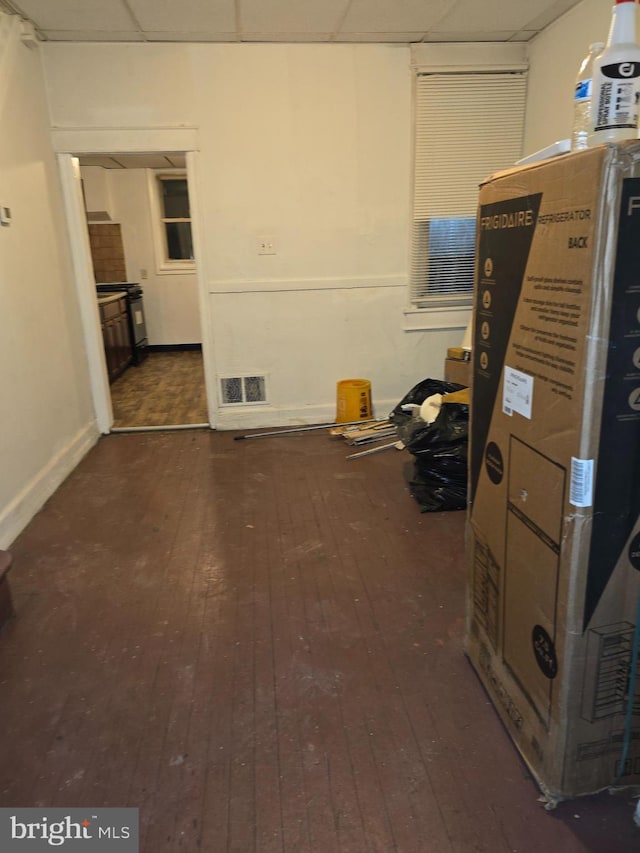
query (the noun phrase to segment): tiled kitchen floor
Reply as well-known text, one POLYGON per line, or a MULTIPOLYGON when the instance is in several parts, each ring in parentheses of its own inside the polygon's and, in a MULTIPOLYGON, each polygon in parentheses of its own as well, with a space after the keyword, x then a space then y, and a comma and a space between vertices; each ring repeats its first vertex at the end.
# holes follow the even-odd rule
POLYGON ((115 428, 196 424, 208 423, 208 418, 202 355, 200 351, 173 351, 169 352, 151 352, 140 365, 129 367, 111 386, 111 394, 115 428))

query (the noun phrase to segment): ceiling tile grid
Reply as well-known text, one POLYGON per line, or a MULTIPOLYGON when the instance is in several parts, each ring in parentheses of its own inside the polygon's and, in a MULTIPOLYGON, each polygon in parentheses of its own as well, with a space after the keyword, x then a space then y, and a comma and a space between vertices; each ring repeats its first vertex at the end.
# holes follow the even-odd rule
POLYGON ((192 33, 200 31, 206 33, 236 33, 236 3, 232 0, 178 0, 127 0, 127 4, 135 17, 143 32, 179 33, 183 32, 192 33))
POLYGON ((60 41, 291 42, 350 42, 395 43, 493 41, 527 41, 581 0, 414 0, 0 0, 0 8, 32 21, 41 38, 60 41))

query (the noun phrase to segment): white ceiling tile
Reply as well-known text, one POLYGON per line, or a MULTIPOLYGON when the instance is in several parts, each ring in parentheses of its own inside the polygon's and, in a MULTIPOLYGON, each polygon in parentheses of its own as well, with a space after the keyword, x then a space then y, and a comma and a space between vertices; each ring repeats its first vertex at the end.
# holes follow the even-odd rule
POLYGON ((82 155, 78 158, 81 166, 96 166, 108 169, 133 169, 148 168, 153 169, 186 168, 186 159, 184 154, 176 154, 172 153, 164 154, 151 153, 129 154, 121 154, 115 153, 111 155, 82 155))
POLYGON ((47 39, 51 41, 100 42, 141 42, 145 40, 143 34, 139 32, 129 31, 89 30, 75 29, 77 30, 50 30, 45 31, 47 39))
POLYGON ((138 168, 164 169, 184 166, 184 155, 174 155, 154 154, 150 153, 148 154, 114 154, 113 159, 123 168, 129 169, 138 168), (175 161, 180 157, 180 162, 176 164, 175 161))
POLYGON ((510 41, 526 42, 530 40, 539 33, 537 30, 528 30, 520 30, 514 34, 510 41))
POLYGON ((224 42, 253 41, 284 42, 388 42, 526 41, 582 0, 11 0, 12 7, 31 21, 45 37, 55 41, 105 41, 224 42))
POLYGON ((106 155, 83 155, 78 158, 81 167, 121 168, 120 167, 116 160, 106 155))
POLYGON ((169 31, 176 33, 193 33, 201 30, 206 33, 223 32, 229 33, 234 32, 236 28, 234 0, 183 0, 128 0, 131 9, 142 29, 156 32, 169 31))
POLYGON ((335 37, 335 42, 364 43, 413 43, 422 41, 425 32, 392 32, 388 33, 382 32, 369 33, 344 32, 338 33, 335 37))
POLYGON ((167 31, 145 31, 144 36, 147 41, 160 42, 233 42, 238 41, 237 33, 233 32, 209 32, 202 30, 195 32, 167 31))
POLYGON ((454 5, 455 0, 389 0, 353 0, 341 28, 341 33, 354 32, 364 33, 417 32, 426 32, 454 5))
POLYGON ((279 33, 262 32, 258 33, 243 32, 240 39, 244 42, 259 42, 280 43, 284 42, 299 43, 312 42, 317 43, 330 41, 332 34, 324 32, 313 32, 293 33, 295 32, 279 33))
POLYGON ((432 32, 428 33, 425 41, 432 42, 505 42, 513 40, 516 32, 512 30, 504 31, 480 31, 470 30, 467 32, 461 33, 460 31, 450 32, 432 32))
POLYGON ((513 35, 508 41, 513 43, 518 42, 527 42, 531 40, 534 36, 538 34, 536 30, 535 32, 525 30, 521 30, 513 34, 513 35))
POLYGON ((25 16, 31 20, 42 30, 91 31, 124 32, 137 30, 136 26, 124 3, 119 0, 54 0, 17 0, 16 5, 25 16))
MULTIPOLYGON (((557 0, 500 0, 484 0, 480 3, 468 0, 456 5, 433 26, 432 32, 446 32, 450 33, 475 31, 477 32, 516 31, 527 28, 530 21, 537 17, 545 17, 547 21, 553 18, 553 8, 558 5, 557 0)), ((580 0, 567 0, 574 6, 580 0)))
POLYGON ((335 32, 349 4, 349 0, 267 0, 239 0, 240 18, 240 27, 244 38, 244 33, 280 33, 282 37, 290 33, 308 33, 312 32, 330 34, 335 32))
POLYGON ((541 12, 536 12, 534 6, 530 10, 530 17, 524 22, 523 27, 536 33, 558 18, 567 11, 577 5, 581 0, 555 0, 549 7, 541 12))

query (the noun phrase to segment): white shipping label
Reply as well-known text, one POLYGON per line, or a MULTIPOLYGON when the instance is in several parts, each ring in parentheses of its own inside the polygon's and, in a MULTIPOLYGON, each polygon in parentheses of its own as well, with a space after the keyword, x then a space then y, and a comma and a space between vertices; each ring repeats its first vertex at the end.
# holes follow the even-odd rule
POLYGON ((626 63, 613 63, 602 67, 596 100, 595 131, 605 131, 618 128, 623 129, 636 130, 638 119, 638 96, 640 92, 640 80, 638 62, 626 63))
POLYGON ((515 412, 528 419, 532 418, 533 377, 512 368, 505 366, 504 370, 502 412, 510 416, 515 412))
POLYGON ((135 313, 135 319, 136 325, 141 325, 143 321, 143 315, 141 311, 137 310, 133 313, 135 313))
POLYGON ((570 495, 569 499, 571 504, 577 507, 588 507, 592 506, 593 500, 593 479, 594 459, 578 459, 572 456, 571 461, 570 488, 570 495))

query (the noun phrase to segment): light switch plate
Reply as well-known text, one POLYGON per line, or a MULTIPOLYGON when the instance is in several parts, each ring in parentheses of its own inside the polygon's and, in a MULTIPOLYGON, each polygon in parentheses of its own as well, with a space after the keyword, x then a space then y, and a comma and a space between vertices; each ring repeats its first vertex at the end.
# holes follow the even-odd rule
POLYGON ((4 226, 9 226, 11 223, 11 212, 10 208, 0 204, 0 224, 4 226))

